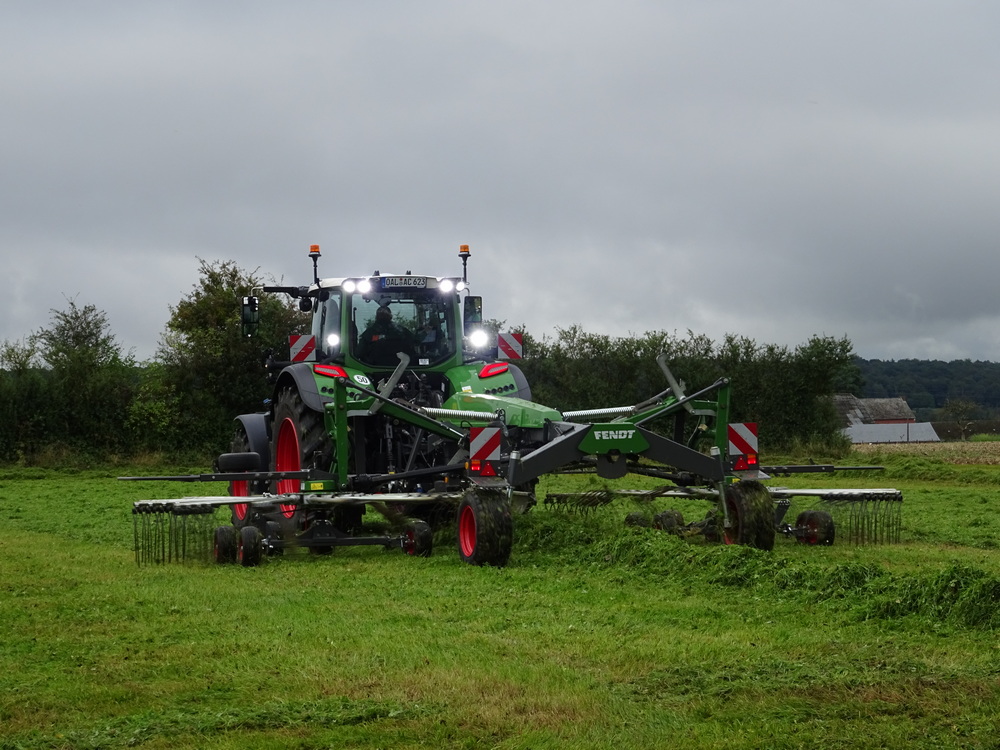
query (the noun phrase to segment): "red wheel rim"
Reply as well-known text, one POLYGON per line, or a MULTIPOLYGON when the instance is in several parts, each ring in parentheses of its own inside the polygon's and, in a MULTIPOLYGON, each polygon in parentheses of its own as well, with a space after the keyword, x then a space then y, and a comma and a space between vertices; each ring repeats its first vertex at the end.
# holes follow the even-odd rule
POLYGON ((466 557, 470 557, 474 554, 477 540, 477 529, 475 515, 471 507, 466 505, 462 508, 459 519, 458 528, 458 534, 460 547, 462 554, 466 557))
POLYGON ((404 550, 408 555, 415 555, 415 533, 412 529, 408 529, 405 533, 404 550))
MULTIPOLYGON (((230 496, 237 497, 249 497, 249 483, 246 481, 234 481, 230 483, 230 496)), ((248 515, 249 509, 249 504, 245 503, 237 503, 232 506, 234 517, 240 521, 244 521, 248 515)))
POLYGON ((805 524, 808 532, 803 538, 807 544, 814 545, 818 544, 819 540, 819 524, 815 521, 810 521, 805 524))
MULTIPOLYGON (((301 454, 297 431, 294 422, 287 418, 280 425, 275 453, 275 471, 301 471, 301 454)), ((301 480, 291 479, 284 479, 277 482, 277 494, 287 494, 299 492, 301 488, 301 480)), ((280 508, 285 518, 292 518, 295 511, 295 505, 280 504, 280 508)))

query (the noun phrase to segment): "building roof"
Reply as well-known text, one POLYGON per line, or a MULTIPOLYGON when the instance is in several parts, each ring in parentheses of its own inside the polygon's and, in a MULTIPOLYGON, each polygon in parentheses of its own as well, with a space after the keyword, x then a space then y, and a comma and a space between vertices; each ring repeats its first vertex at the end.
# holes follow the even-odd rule
POLYGON ((834 404, 840 418, 842 428, 857 425, 868 425, 883 422, 915 421, 916 416, 903 398, 882 398, 862 399, 850 394, 835 394, 833 398, 834 404))
POLYGON ((854 444, 865 443, 895 443, 918 442, 940 442, 940 438, 930 423, 923 423, 908 422, 904 423, 876 424, 856 424, 841 430, 854 444))

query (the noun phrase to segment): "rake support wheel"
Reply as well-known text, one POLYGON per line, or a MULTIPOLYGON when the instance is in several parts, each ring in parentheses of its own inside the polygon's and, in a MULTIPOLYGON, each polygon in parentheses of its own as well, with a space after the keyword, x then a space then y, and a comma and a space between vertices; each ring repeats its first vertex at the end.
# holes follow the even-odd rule
POLYGON ((723 531, 723 538, 726 544, 741 544, 764 550, 773 550, 775 538, 775 518, 773 498, 765 487, 757 481, 747 480, 727 486, 725 493, 726 511, 729 523, 723 531))
POLYGON ((404 528, 403 551, 408 555, 420 557, 429 557, 432 551, 433 541, 433 532, 429 524, 419 519, 410 519, 404 528))
POLYGON ((829 512, 816 510, 807 510, 799 514, 796 520, 796 527, 801 533, 796 535, 797 541, 804 544, 829 546, 834 543, 835 535, 835 528, 833 518, 829 512))
POLYGON ((237 551, 237 561, 244 567, 256 567, 262 562, 264 549, 263 540, 263 536, 258 528, 254 526, 244 526, 239 531, 239 541, 237 551))
POLYGON ((501 567, 507 563, 511 552, 513 533, 512 515, 509 501, 505 493, 496 491, 485 491, 480 489, 468 491, 462 500, 458 512, 458 549, 462 561, 474 565, 487 565, 501 567))
POLYGON ((237 536, 237 531, 235 527, 230 525, 226 525, 217 527, 214 532, 213 555, 215 562, 220 564, 235 563, 237 559, 237 551, 238 547, 237 536))
POLYGON ((653 519, 653 527, 667 532, 678 533, 684 525, 684 521, 682 513, 675 509, 669 509, 656 514, 653 519))

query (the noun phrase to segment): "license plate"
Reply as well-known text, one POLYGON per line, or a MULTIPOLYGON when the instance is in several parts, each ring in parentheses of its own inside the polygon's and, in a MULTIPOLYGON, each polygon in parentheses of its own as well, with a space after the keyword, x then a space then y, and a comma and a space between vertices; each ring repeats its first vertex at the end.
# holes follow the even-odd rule
POLYGON ((390 276, 382 278, 382 288, 426 288, 426 277, 418 276, 390 276))

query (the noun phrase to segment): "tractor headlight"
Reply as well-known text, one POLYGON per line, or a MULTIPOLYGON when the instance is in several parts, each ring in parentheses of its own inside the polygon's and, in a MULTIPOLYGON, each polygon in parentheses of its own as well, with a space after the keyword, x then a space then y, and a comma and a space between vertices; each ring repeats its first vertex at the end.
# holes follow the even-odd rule
POLYGON ((331 350, 339 347, 340 343, 340 336, 336 333, 331 333, 327 335, 326 340, 327 348, 331 350))
POLYGON ((439 283, 438 287, 440 292, 445 293, 449 293, 455 290, 455 286, 454 282, 450 279, 442 279, 439 283))
POLYGON ((474 349, 481 349, 487 346, 489 339, 488 335, 484 329, 476 329, 469 333, 469 342, 474 349))
POLYGON ((363 294, 366 294, 370 292, 372 288, 370 281, 366 278, 360 279, 347 279, 343 282, 341 287, 344 292, 350 294, 356 292, 363 294))

